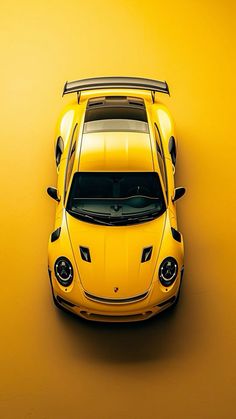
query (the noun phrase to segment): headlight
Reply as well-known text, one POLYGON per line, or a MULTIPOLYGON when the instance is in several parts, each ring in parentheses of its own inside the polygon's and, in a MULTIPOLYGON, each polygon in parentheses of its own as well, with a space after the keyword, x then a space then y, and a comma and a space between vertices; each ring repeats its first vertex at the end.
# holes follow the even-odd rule
POLYGON ((178 270, 178 265, 176 260, 172 257, 166 257, 162 262, 159 269, 159 279, 162 285, 164 286, 168 286, 172 285, 175 280, 177 276, 178 270))
POLYGON ((59 257, 56 261, 54 267, 55 274, 58 281, 62 286, 68 286, 72 283, 73 277, 73 268, 71 262, 65 257, 59 257))

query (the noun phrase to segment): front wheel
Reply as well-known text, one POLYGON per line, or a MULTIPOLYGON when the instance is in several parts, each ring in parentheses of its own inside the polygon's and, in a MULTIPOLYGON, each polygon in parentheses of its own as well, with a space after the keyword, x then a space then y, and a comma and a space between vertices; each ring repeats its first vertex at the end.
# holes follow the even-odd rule
POLYGON ((171 307, 173 307, 177 306, 177 305, 179 301, 181 289, 183 276, 184 270, 184 268, 182 268, 181 273, 180 284, 176 298, 174 302, 171 307))

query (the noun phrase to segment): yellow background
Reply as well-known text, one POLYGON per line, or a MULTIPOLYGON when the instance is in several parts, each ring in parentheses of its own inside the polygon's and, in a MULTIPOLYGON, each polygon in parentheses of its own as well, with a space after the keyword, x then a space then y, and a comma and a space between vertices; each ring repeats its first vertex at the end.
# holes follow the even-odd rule
POLYGON ((235 148, 235 66, 233 49, 235 42, 235 14, 234 1, 193 0, 141 1, 122 0, 117 2, 103 0, 79 1, 66 0, 16 1, 1 1, 0 76, 1 107, 0 118, 1 135, 0 170, 1 273, 0 416, 4 419, 36 418, 41 419, 86 419, 213 418, 235 418, 235 307, 236 303, 235 206, 235 148), (55 204, 45 193, 46 186, 57 184, 53 152, 54 129, 59 111, 71 98, 60 99, 65 80, 106 75, 140 76, 168 80, 171 98, 160 96, 172 112, 175 120, 179 143, 176 183, 187 187, 187 194, 178 204, 179 226, 185 237, 186 265, 182 296, 177 310, 139 325, 100 325, 87 323, 57 311, 52 304, 47 273, 47 239, 53 227, 55 204))

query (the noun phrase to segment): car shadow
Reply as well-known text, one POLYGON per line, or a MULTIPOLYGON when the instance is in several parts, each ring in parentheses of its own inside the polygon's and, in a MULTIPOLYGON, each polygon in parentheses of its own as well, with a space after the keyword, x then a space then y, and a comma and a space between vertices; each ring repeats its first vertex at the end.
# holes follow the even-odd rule
POLYGON ((187 316, 185 310, 189 308, 184 303, 184 286, 177 306, 169 309, 150 319, 145 321, 132 323, 100 323, 87 321, 65 312, 57 311, 58 318, 63 328, 64 339, 70 347, 69 350, 75 357, 80 356, 85 357, 91 361, 97 361, 107 363, 132 363, 147 362, 155 360, 176 357, 177 353, 181 351, 182 357, 184 352, 189 352, 191 346, 196 344, 194 334, 192 331, 193 320, 189 312, 187 316), (186 333, 188 342, 186 345, 186 333))

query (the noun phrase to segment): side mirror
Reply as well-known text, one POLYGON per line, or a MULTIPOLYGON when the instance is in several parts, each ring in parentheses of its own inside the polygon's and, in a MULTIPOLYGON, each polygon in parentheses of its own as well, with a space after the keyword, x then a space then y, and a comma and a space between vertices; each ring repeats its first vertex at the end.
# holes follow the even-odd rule
POLYGON ((57 193, 57 189, 53 187, 48 187, 47 190, 47 192, 50 197, 58 202, 61 200, 58 197, 57 193))
POLYGON ((175 188, 174 198, 173 196, 172 200, 173 202, 177 201, 179 199, 185 194, 186 190, 184 187, 177 187, 179 188, 175 188))

